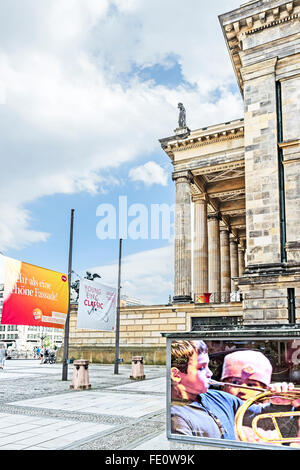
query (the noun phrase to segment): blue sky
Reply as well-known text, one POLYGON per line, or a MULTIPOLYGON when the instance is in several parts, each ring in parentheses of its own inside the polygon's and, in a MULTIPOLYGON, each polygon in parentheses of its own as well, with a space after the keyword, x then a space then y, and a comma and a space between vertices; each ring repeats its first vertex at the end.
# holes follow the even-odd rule
MULTIPOLYGON (((141 203, 149 212, 152 204, 175 204, 175 188, 171 177, 173 165, 160 147, 158 139, 172 134, 177 125, 178 116, 177 103, 183 101, 187 112, 187 124, 192 129, 243 117, 242 103, 217 16, 239 6, 240 0, 205 2, 191 0, 184 4, 178 0, 125 0, 43 0, 2 0, 0 7, 0 135, 1 143, 0 154, 2 181, 0 192, 0 250, 8 256, 62 272, 67 272, 70 216, 71 208, 75 208, 73 270, 82 276, 88 269, 98 272, 106 284, 116 285, 119 238, 100 240, 96 231, 100 218, 95 213, 101 204, 110 204, 118 212, 119 196, 127 197, 128 207, 141 203)), ((145 239, 125 239, 123 245, 122 293, 139 298, 144 303, 167 303, 169 295, 173 295, 173 240, 149 238, 145 239)), ((131 216, 128 223, 136 218, 131 216)))

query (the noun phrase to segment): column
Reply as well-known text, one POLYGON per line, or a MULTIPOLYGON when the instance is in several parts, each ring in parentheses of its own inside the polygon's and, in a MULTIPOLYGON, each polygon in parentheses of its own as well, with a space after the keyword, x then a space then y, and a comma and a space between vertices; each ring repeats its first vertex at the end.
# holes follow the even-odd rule
MULTIPOLYGON (((230 237, 230 256, 231 274, 231 278, 232 278, 237 277, 239 276, 238 267, 238 244, 237 240, 235 236, 231 234, 230 237)), ((231 279, 231 291, 235 293, 238 289, 233 280, 231 279)))
POLYGON ((212 294, 211 299, 212 302, 220 302, 220 245, 219 222, 219 215, 216 213, 212 214, 208 214, 208 262, 209 280, 208 284, 209 288, 209 292, 212 294))
POLYGON ((245 265, 244 250, 242 246, 238 246, 238 269, 239 277, 242 276, 245 269, 245 265))
POLYGON ((193 259, 193 287, 194 295, 198 296, 208 292, 208 243, 207 220, 207 203, 205 195, 197 195, 192 198, 194 205, 194 236, 193 259))
POLYGON ((221 298, 222 302, 230 302, 231 282, 230 255, 229 232, 228 226, 220 226, 220 252, 221 274, 221 298))
POLYGON ((176 184, 176 197, 175 220, 175 242, 174 291, 174 297, 173 302, 191 302, 191 280, 191 191, 190 184, 192 180, 192 174, 188 171, 179 171, 173 173, 172 177, 176 184))

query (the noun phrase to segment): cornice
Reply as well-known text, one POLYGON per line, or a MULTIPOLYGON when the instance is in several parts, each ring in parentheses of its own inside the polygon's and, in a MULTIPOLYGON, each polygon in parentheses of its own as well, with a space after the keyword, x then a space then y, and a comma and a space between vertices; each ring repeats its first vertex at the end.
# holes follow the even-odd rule
POLYGON ((225 14, 219 16, 224 35, 241 91, 243 91, 243 81, 240 70, 242 65, 239 53, 242 51, 242 42, 245 37, 249 36, 280 24, 291 22, 300 18, 300 0, 294 0, 285 2, 268 1, 262 2, 254 2, 241 7, 230 14, 225 14))
POLYGON ((171 141, 162 146, 163 150, 169 155, 172 160, 174 159, 174 152, 178 152, 193 149, 211 144, 240 138, 244 136, 244 126, 239 126, 239 128, 231 129, 204 135, 200 136, 192 136, 188 139, 183 140, 179 141, 171 141))
POLYGON ((245 36, 253 34, 264 29, 266 29, 277 25, 280 24, 291 21, 300 17, 300 13, 295 13, 295 14, 285 17, 284 18, 272 21, 269 23, 263 24, 260 26, 244 32, 245 36))

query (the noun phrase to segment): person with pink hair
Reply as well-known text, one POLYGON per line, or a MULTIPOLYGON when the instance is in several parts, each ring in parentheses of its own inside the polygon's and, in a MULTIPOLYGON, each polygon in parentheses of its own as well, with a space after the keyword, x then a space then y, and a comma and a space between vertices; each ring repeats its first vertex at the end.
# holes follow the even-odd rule
POLYGON ((272 373, 273 368, 270 361, 264 354, 259 351, 249 350, 237 350, 226 355, 224 359, 221 380, 227 384, 232 384, 236 386, 225 385, 224 391, 236 396, 244 401, 252 397, 257 393, 256 391, 243 388, 237 388, 236 385, 258 388, 259 389, 268 389, 271 383, 272 373))
MULTIPOLYGON (((293 388, 293 384, 284 383, 271 384, 273 368, 270 361, 262 352, 253 350, 236 350, 225 356, 222 370, 221 379, 225 384, 224 391, 237 397, 243 401, 254 398, 258 394, 271 389, 277 392, 286 392, 293 388), (242 387, 253 387, 253 390, 242 387), (254 390, 255 388, 262 391, 254 390), (239 384, 241 388, 237 387, 239 384)), ((243 426, 244 432, 247 436, 249 442, 265 442, 259 439, 250 427, 243 426)), ((277 431, 273 430, 260 429, 260 434, 269 439, 276 439, 278 436, 277 431)), ((279 404, 285 403, 283 398, 278 399, 274 398, 272 403, 275 404, 277 400, 279 404)), ((300 399, 294 401, 295 406, 300 406, 300 399)), ((300 437, 300 430, 298 430, 298 437, 300 437)))

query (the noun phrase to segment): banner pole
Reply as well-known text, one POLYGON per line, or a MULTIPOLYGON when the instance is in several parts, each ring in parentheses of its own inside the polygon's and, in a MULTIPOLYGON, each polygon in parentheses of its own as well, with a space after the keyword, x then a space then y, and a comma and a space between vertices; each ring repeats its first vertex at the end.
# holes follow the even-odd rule
POLYGON ((119 248, 119 261, 118 282, 118 288, 117 299, 116 320, 116 325, 115 346, 115 359, 114 370, 114 374, 118 374, 119 372, 119 341, 120 319, 120 293, 121 285, 120 287, 121 273, 121 268, 122 246, 122 239, 120 239, 119 248))
POLYGON ((68 375, 68 360, 69 338, 69 331, 70 309, 71 283, 72 267, 72 261, 73 239, 73 231, 74 213, 74 209, 71 209, 70 235, 69 250, 68 274, 68 311, 65 324, 64 335, 64 351, 63 358, 62 377, 62 381, 67 381, 68 375))

